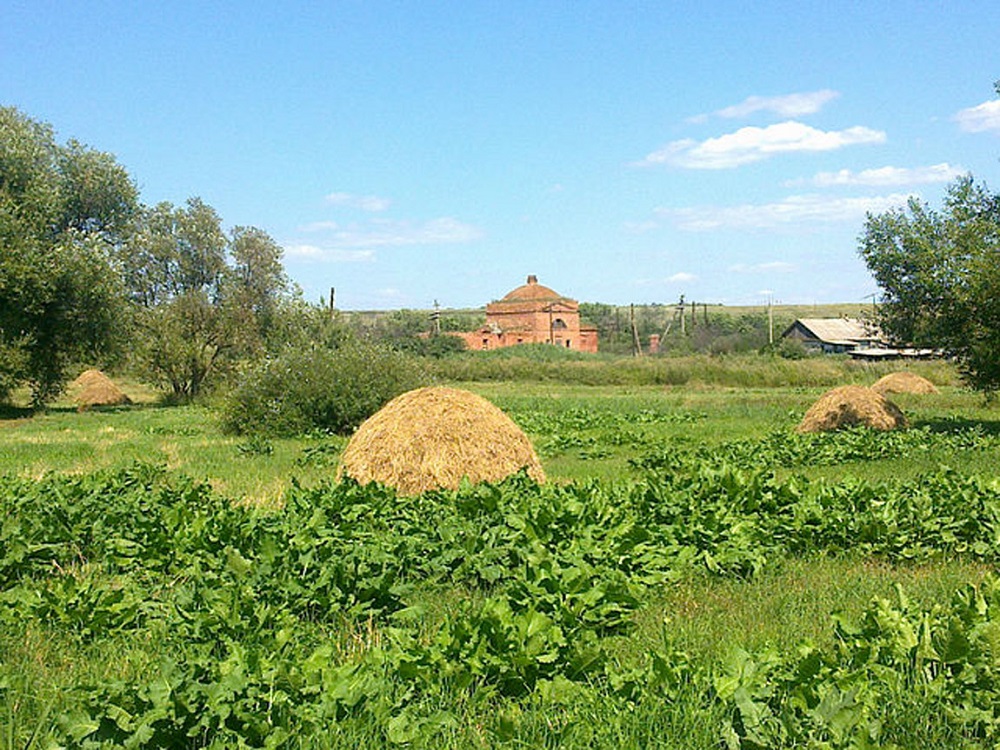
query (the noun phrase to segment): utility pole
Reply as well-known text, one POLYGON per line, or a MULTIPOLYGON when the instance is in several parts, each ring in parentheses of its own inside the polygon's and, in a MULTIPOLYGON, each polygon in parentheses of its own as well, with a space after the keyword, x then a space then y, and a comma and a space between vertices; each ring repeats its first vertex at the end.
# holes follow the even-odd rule
POLYGON ((635 316, 634 303, 630 305, 630 321, 633 343, 632 341, 633 356, 638 357, 642 356, 641 342, 639 336, 635 320, 635 316))
POLYGON ((329 305, 329 313, 332 319, 335 315, 335 311, 336 307, 335 302, 335 288, 331 286, 330 288, 329 305))
POLYGON ((434 299, 433 310, 431 315, 433 335, 438 337, 441 333, 440 312, 440 306, 438 300, 434 299))
POLYGON ((769 345, 773 346, 774 342, 773 317, 773 311, 772 298, 771 294, 768 294, 767 302, 768 316, 769 345))
POLYGON ((686 304, 684 300, 684 295, 681 295, 680 299, 674 309, 673 316, 668 322, 666 327, 660 339, 665 339, 669 334, 674 323, 679 320, 681 329, 682 336, 685 332, 686 304))

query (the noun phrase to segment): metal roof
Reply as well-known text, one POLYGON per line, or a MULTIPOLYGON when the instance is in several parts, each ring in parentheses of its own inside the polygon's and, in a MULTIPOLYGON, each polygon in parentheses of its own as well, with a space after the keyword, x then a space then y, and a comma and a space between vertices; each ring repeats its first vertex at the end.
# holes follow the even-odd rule
POLYGON ((878 332, 858 319, 837 318, 807 319, 802 318, 795 321, 785 334, 797 326, 803 328, 817 340, 829 343, 836 343, 866 341, 880 337, 878 332))

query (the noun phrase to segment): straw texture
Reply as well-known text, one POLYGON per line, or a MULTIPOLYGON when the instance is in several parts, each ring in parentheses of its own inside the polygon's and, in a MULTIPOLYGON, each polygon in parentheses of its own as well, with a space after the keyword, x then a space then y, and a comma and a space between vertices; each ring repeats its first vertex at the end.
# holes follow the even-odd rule
POLYGON ((415 495, 427 490, 441 488, 456 489, 465 477, 471 482, 498 481, 523 469, 537 481, 545 481, 544 472, 530 441, 508 416, 484 398, 464 390, 442 387, 428 387, 407 392, 395 398, 360 426, 343 453, 338 475, 346 475, 363 484, 373 481, 394 487, 401 495, 415 495))
POLYGON ((78 410, 83 411, 91 407, 123 405, 132 403, 128 396, 103 373, 95 368, 84 372, 70 383, 70 390, 73 395, 74 402, 78 404, 78 410))
POLYGON ((894 404, 872 389, 861 386, 851 385, 833 389, 824 394, 806 413, 796 430, 801 433, 830 431, 853 426, 864 426, 879 430, 891 430, 907 426, 907 421, 901 410, 894 404))
POLYGON ((880 394, 899 393, 924 394, 934 394, 939 392, 937 388, 930 380, 910 372, 902 371, 883 376, 871 388, 880 394))

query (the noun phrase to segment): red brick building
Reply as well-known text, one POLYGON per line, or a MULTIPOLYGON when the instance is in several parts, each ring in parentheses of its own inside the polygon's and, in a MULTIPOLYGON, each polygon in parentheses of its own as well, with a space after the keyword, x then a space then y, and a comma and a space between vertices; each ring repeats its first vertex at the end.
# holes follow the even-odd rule
POLYGON ((547 343, 584 352, 597 352, 597 328, 580 325, 579 306, 578 301, 562 296, 551 289, 538 283, 537 276, 529 275, 526 283, 510 292, 501 299, 486 305, 486 324, 476 331, 456 334, 465 340, 469 350, 486 350, 527 343, 547 343))

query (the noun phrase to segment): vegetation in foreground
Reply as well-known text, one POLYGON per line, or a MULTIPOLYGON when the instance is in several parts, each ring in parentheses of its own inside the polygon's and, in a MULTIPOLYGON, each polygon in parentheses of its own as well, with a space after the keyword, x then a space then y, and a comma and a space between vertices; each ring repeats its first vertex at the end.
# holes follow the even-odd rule
POLYGON ((2 638, 6 665, 2 681, 10 735, 20 742, 38 730, 48 739, 79 746, 267 746, 340 742, 490 745, 505 741, 646 746, 648 727, 633 722, 636 712, 663 728, 666 746, 777 746, 824 743, 837 747, 912 740, 915 729, 939 747, 959 738, 987 746, 996 741, 993 635, 1000 615, 1000 587, 980 566, 995 564, 1000 487, 944 471, 925 476, 918 485, 782 482, 766 472, 743 472, 723 464, 647 477, 634 485, 581 484, 541 487, 522 477, 497 485, 403 499, 384 489, 343 484, 289 492, 280 511, 240 508, 203 486, 144 467, 78 478, 4 482, 2 638), (678 585, 707 576, 719 582, 780 575, 782 562, 847 554, 909 565, 958 557, 981 585, 957 591, 950 604, 913 605, 901 594, 864 608, 858 619, 831 619, 825 644, 749 652, 730 642, 723 654, 693 655, 672 635, 670 612, 661 609, 659 635, 640 630, 636 620, 678 585), (80 656, 59 667, 30 665, 51 643, 80 656), (705 725, 692 743, 689 722, 705 725), (127 644, 126 657, 104 661, 127 644))
POLYGON ((402 499, 387 490, 328 483, 337 449, 333 438, 227 439, 201 407, 121 409, 94 415, 59 411, 3 428, 0 636, 0 733, 9 747, 60 742, 68 746, 386 746, 737 747, 992 746, 996 742, 993 636, 997 626, 996 542, 1000 489, 993 478, 998 434, 977 396, 952 389, 905 405, 916 429, 887 436, 856 431, 818 437, 791 435, 791 425, 820 390, 791 388, 752 391, 483 384, 477 389, 503 406, 532 436, 555 482, 540 488, 521 476, 501 485, 402 499), (238 476, 248 471, 270 490, 248 505, 238 476), (173 470, 132 463, 163 446, 173 470), (103 440, 107 446, 81 463, 74 450, 103 440), (26 469, 13 463, 51 449, 46 458, 26 469), (178 469, 211 479, 215 487, 188 479, 178 469))

